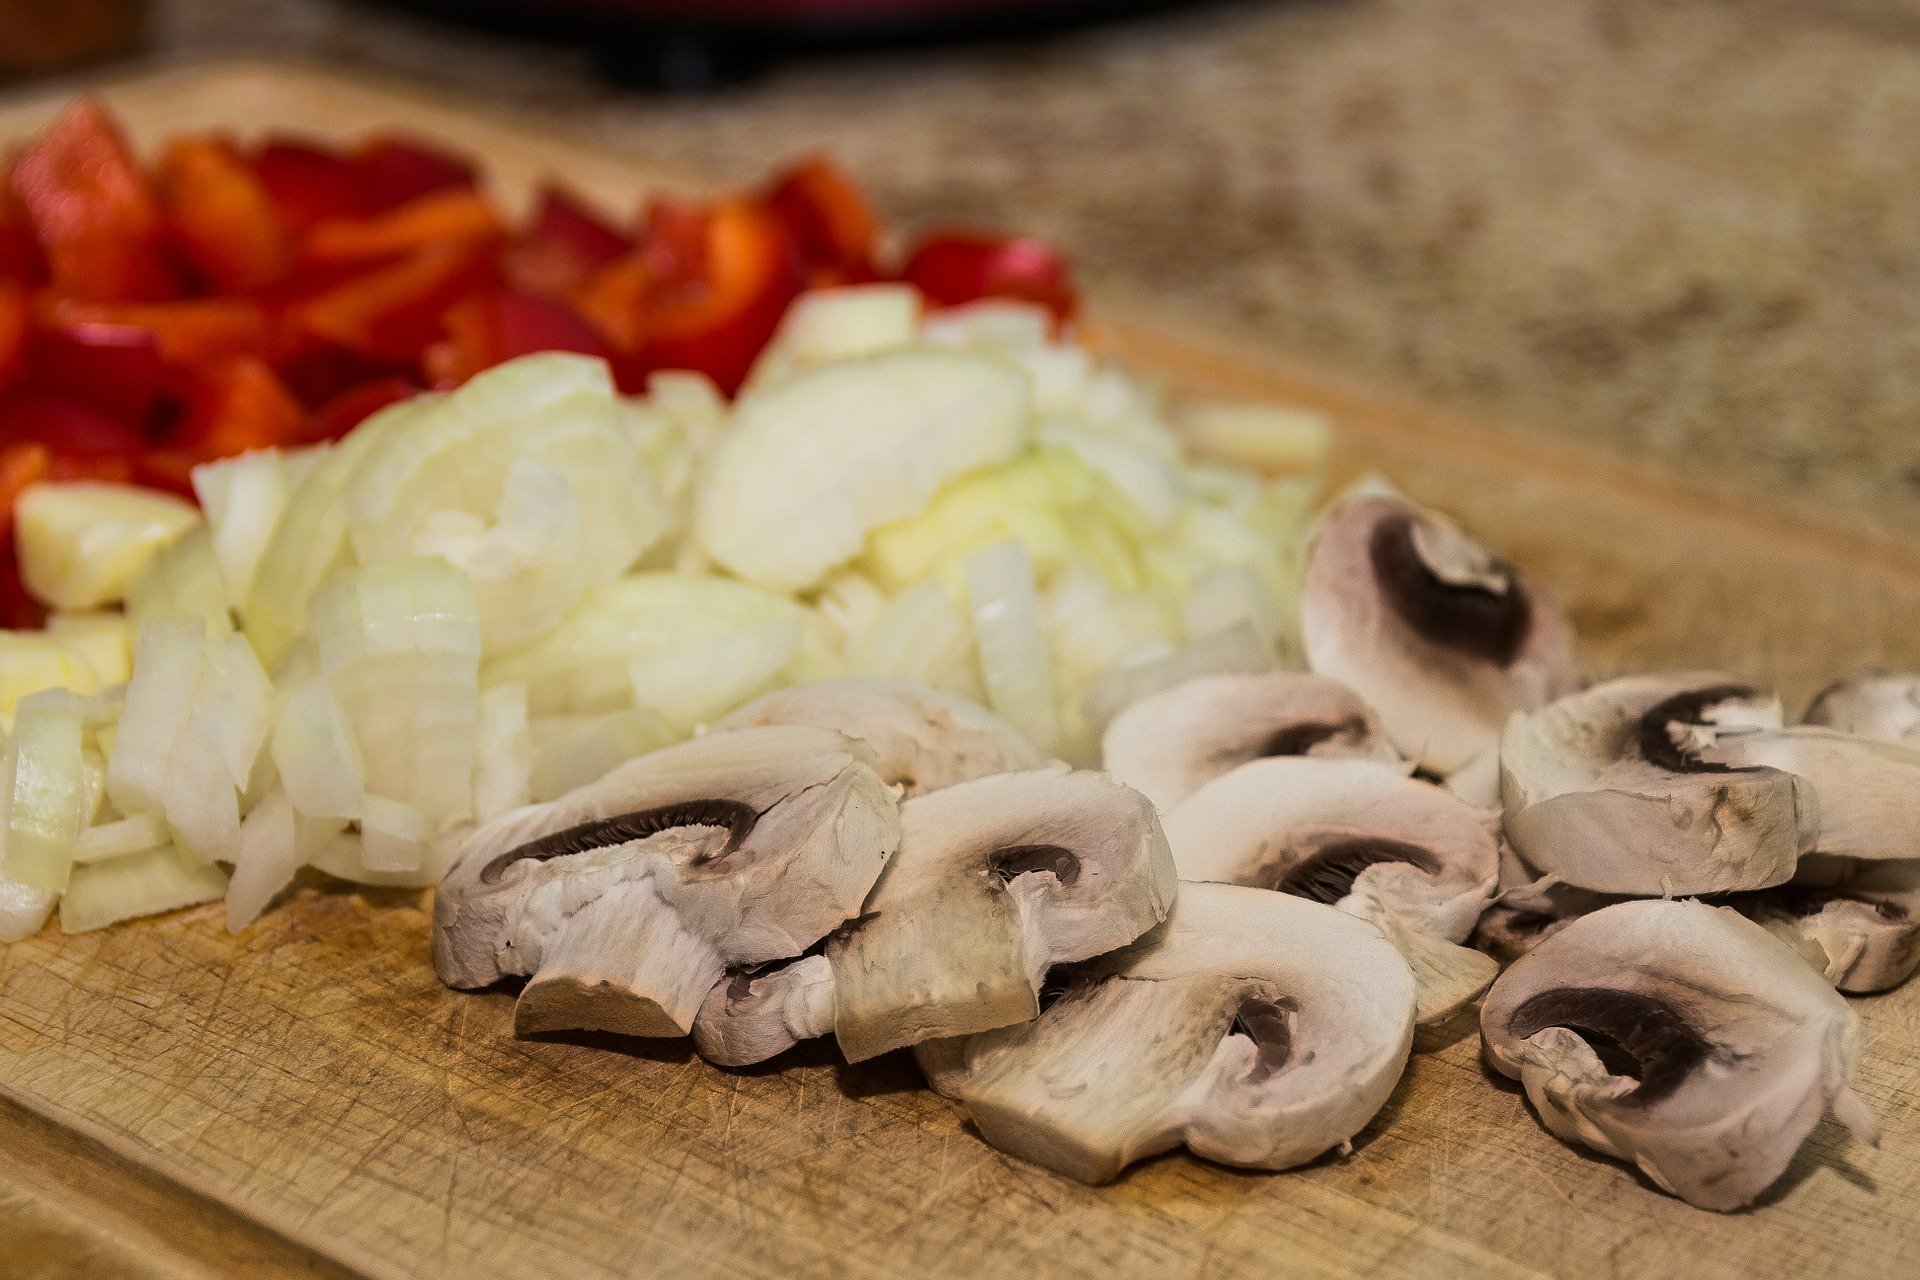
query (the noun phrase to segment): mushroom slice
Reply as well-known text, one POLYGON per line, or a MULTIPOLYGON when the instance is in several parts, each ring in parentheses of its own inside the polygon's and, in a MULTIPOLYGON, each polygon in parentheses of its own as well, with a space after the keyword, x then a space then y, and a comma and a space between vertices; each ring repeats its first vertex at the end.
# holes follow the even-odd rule
POLYGON ((743 706, 721 721, 717 728, 730 729, 775 724, 806 724, 835 729, 869 746, 883 779, 909 797, 992 774, 1037 768, 1046 762, 1038 750, 1009 722, 972 702, 916 682, 885 679, 845 679, 801 685, 773 692, 743 706))
POLYGON ((1494 742, 1511 713, 1541 705, 1573 687, 1577 674, 1571 629, 1556 603, 1450 521, 1391 493, 1371 489, 1338 502, 1323 515, 1310 541, 1302 589, 1302 634, 1310 668, 1347 684, 1377 711, 1393 744, 1405 755, 1442 774, 1454 772, 1494 742))
POLYGON ((1816 856, 1803 860, 1802 870, 1789 885, 1730 897, 1725 901, 1803 953, 1842 993, 1865 994, 1888 990, 1906 981, 1920 965, 1920 860, 1865 861, 1824 859, 1816 856))
POLYGON ((473 832, 436 895, 434 957, 441 979, 456 987, 483 987, 507 975, 531 975, 515 1010, 519 1032, 597 1028, 645 1037, 686 1035, 702 1003, 727 970, 798 956, 858 910, 901 838, 897 805, 863 748, 833 731, 803 726, 777 726, 708 735, 643 756, 556 801, 515 810, 473 832))
POLYGON ((1706 764, 1741 770, 1770 767, 1793 775, 1811 787, 1815 798, 1816 840, 1821 853, 1836 857, 1886 859, 1911 857, 1920 847, 1920 746, 1854 736, 1821 727, 1776 728, 1709 725, 1697 733, 1692 755, 1706 764))
POLYGON ((1804 722, 1860 737, 1920 745, 1920 674, 1896 673, 1872 673, 1840 680, 1817 695, 1807 710, 1804 722))
POLYGON ((1509 848, 1501 849, 1499 894, 1492 905, 1480 916, 1471 943, 1506 966, 1577 918, 1622 900, 1571 886, 1526 866, 1509 848))
POLYGON ((1661 1187, 1699 1207, 1727 1211, 1747 1205, 1776 1180, 1828 1109, 1867 1142, 1878 1134, 1874 1114, 1849 1086, 1859 1051, 1858 1020, 1842 998, 1787 945, 1733 910, 1694 902, 1647 900, 1617 904, 1578 919, 1519 959, 1495 983, 1482 1006, 1483 1045, 1491 1065, 1522 1083, 1545 1128, 1560 1138, 1634 1163, 1661 1187))
POLYGON ((1498 969, 1486 955, 1461 946, 1496 892, 1500 853, 1489 814, 1468 805, 1444 789, 1406 776, 1405 768, 1372 761, 1281 758, 1250 762, 1200 788, 1166 815, 1164 826, 1182 880, 1237 884, 1279 891, 1329 904, 1374 923, 1406 956, 1420 985, 1422 1022, 1442 1017, 1479 996, 1498 969))
POLYGON ((922 1044, 916 1053, 934 1088, 959 1102, 987 1141, 1006 1152, 1091 1184, 1111 1181, 1129 1164, 1184 1143, 1195 1155, 1232 1165, 1269 1169, 1293 1167, 1346 1143, 1376 1115, 1402 1074, 1410 1053, 1415 999, 1412 976, 1396 950, 1366 922, 1311 901, 1257 889, 1213 884, 1183 884, 1170 920, 1129 949, 1098 961, 1036 1020, 968 1037, 922 1044))
POLYGON ((1787 771, 1704 760, 1699 750, 1728 728, 1779 729, 1778 702, 1720 674, 1684 673, 1630 677, 1607 682, 1514 720, 1502 735, 1500 753, 1506 835, 1526 863, 1569 884, 1605 894, 1690 896, 1760 888, 1788 881, 1801 854, 1813 848, 1816 815, 1811 790, 1787 771))
POLYGON ((1298 756, 1398 760, 1377 718, 1359 697, 1338 681, 1301 673, 1202 676, 1136 702, 1111 721, 1103 740, 1103 764, 1112 777, 1143 792, 1159 809, 1167 810, 1213 779, 1257 758, 1298 756))

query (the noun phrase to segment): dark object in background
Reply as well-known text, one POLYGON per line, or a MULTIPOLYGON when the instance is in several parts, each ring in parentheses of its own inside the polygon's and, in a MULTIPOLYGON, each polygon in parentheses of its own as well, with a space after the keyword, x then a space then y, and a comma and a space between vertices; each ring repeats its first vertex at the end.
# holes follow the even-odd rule
POLYGON ((1035 35, 1102 20, 1193 4, 1195 0, 375 0, 387 4, 508 33, 591 44, 614 75, 637 86, 673 92, 701 92, 745 79, 787 55, 1035 35))
POLYGON ((46 73, 70 68, 131 51, 144 32, 146 0, 0 0, 0 74, 46 73))

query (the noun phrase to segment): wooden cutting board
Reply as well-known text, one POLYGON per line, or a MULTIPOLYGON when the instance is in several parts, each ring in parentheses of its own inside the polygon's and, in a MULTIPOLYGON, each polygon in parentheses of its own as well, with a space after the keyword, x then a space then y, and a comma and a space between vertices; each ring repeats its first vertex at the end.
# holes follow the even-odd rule
MULTIPOLYGON (((1243 1175, 1172 1154, 1105 1189, 1086 1188, 993 1152, 896 1057, 850 1069, 816 1044, 769 1068, 723 1073, 671 1043, 512 1039, 509 995, 444 991, 428 964, 428 914, 415 896, 310 889, 236 938, 209 908, 69 939, 49 930, 0 954, 0 1276, 112 1275, 956 1277, 1737 1275, 1896 1276, 1920 1258, 1920 988, 1860 1002, 1869 1033, 1861 1086, 1887 1120, 1883 1146, 1865 1151, 1826 1124, 1765 1203, 1745 1215, 1716 1217, 1655 1193, 1624 1166, 1578 1154, 1543 1133, 1515 1091, 1488 1079, 1469 1028, 1433 1036, 1354 1153, 1282 1175, 1243 1175)), ((1464 517, 1569 600, 1599 671, 1652 663, 1715 663, 1778 682, 1798 699, 1832 673, 1874 663, 1920 665, 1920 550, 1887 537, 1595 453, 1447 418, 1222 339, 1172 331, 1122 299, 1096 299, 1097 327, 1110 347, 1188 389, 1321 405, 1339 420, 1341 469, 1375 468, 1464 517)), ((104 91, 144 146, 178 130, 275 128, 346 137, 379 128, 405 128, 482 156, 510 196, 552 173, 619 208, 659 181, 643 166, 465 107, 305 68, 253 64, 155 75, 104 91)), ((59 101, 0 107, 0 142, 39 127, 59 101)))

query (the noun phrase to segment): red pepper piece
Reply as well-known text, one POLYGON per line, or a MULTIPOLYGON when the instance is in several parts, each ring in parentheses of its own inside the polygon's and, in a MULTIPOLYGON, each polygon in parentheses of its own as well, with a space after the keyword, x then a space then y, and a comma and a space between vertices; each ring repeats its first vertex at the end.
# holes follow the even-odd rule
POLYGON ((389 136, 372 138, 355 149, 350 159, 374 209, 391 209, 433 192, 477 186, 477 175, 473 167, 461 159, 413 139, 389 136))
MULTIPOLYGON (((136 425, 78 396, 29 389, 15 394, 0 409, 0 440, 9 445, 28 441, 45 446, 53 465, 104 460, 121 460, 131 467, 131 459, 148 446, 145 437, 136 425)), ((73 478, 70 473, 59 478, 73 478)))
POLYGON ((493 268, 489 254, 466 245, 438 245, 330 288, 297 305, 292 318, 304 332, 371 359, 403 367, 413 367, 429 344, 443 335, 442 315, 456 300, 491 280, 493 268))
POLYGON ((1001 238, 969 232, 944 232, 927 235, 917 243, 899 277, 917 287, 935 306, 956 305, 992 297, 1022 300, 1042 305, 1062 321, 1071 317, 1077 304, 1067 260, 1055 248, 1032 238, 1001 238))
POLYGON ((808 266, 843 282, 872 279, 879 238, 879 224, 873 208, 852 178, 829 158, 818 156, 801 162, 778 177, 764 196, 765 204, 784 225, 808 266))
POLYGON ((270 366, 257 358, 241 357, 204 369, 187 397, 183 413, 167 435, 164 449, 205 460, 294 442, 301 437, 307 415, 270 366))
POLYGON ((539 351, 568 351, 611 359, 614 352, 601 334, 576 313, 560 302, 508 288, 489 288, 468 297, 449 310, 444 321, 448 338, 429 349, 425 369, 435 386, 453 386, 496 364, 539 351))
POLYGON ((30 334, 30 312, 25 288, 15 281, 0 278, 0 394, 20 377, 24 369, 30 334))
POLYGON ((339 153, 304 143, 281 139, 268 141, 253 158, 254 169, 286 225, 297 233, 327 219, 365 217, 377 211, 357 166, 339 153))
POLYGON ((642 253, 635 251, 602 268, 591 277, 579 292, 579 310, 620 350, 629 353, 636 353, 644 340, 647 299, 654 286, 655 276, 642 253))
MULTIPOLYGON (((145 422, 162 387, 163 363, 158 339, 150 330, 125 325, 84 323, 37 331, 31 340, 24 383, 28 388, 89 405, 131 429, 145 422)), ((47 440, 58 449, 58 439, 47 440)))
POLYGON ((244 354, 266 354, 270 344, 269 318, 263 306, 245 298, 207 298, 168 303, 139 304, 135 303, 103 304, 50 300, 41 309, 41 320, 51 329, 85 329, 103 326, 144 330, 154 337, 162 361, 173 366, 191 367, 244 354))
POLYGON ((493 246, 505 233, 500 215, 482 195, 469 189, 430 193, 378 216, 363 220, 343 219, 326 221, 310 229, 299 250, 303 263, 320 267, 366 264, 388 260, 425 248, 455 245, 493 246))
POLYGON ((0 279, 36 284, 45 278, 45 264, 31 225, 12 193, 11 162, 0 170, 0 279))
POLYGON ((267 287, 285 274, 292 257, 292 241, 272 196, 254 168, 225 139, 188 137, 175 140, 165 151, 157 171, 161 198, 176 245, 195 271, 218 291, 247 292, 267 287))
POLYGON ((423 389, 409 378, 390 376, 367 381, 348 388, 329 400, 309 418, 302 437, 308 441, 335 440, 345 435, 373 414, 392 404, 419 394, 423 389))
POLYGON ((96 101, 84 100, 72 107, 38 140, 17 157, 11 173, 12 190, 31 223, 47 261, 51 283, 63 295, 98 301, 161 299, 176 295, 179 287, 164 252, 160 205, 109 117, 96 101))
MULTIPOLYGON (((646 301, 641 365, 649 369, 695 369, 706 373, 729 395, 737 389, 803 284, 800 262, 783 227, 762 205, 742 199, 717 204, 708 215, 701 259, 675 275, 664 275, 646 301)), ((664 256, 676 256, 679 247, 663 244, 664 256)))
POLYGON ((531 226, 503 255, 502 268, 508 282, 526 292, 560 298, 572 298, 597 271, 620 258, 632 248, 631 239, 606 223, 582 202, 562 188, 548 186, 542 193, 539 208, 531 226))

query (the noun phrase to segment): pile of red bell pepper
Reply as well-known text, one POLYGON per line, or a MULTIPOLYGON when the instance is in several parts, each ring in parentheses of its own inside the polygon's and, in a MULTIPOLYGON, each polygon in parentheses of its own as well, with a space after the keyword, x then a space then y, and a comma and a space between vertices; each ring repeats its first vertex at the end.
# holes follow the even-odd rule
POLYGON ((535 350, 572 350, 606 357, 622 387, 636 391, 657 368, 699 369, 734 391, 795 296, 806 287, 887 279, 910 281, 938 306, 997 296, 1031 299, 1066 317, 1076 302, 1061 255, 1039 242, 955 232, 926 236, 896 264, 883 260, 878 224, 862 192, 830 161, 806 160, 761 190, 700 202, 663 198, 649 202, 630 226, 607 218, 558 186, 546 189, 524 225, 512 224, 482 189, 473 164, 412 140, 379 136, 347 150, 274 137, 248 147, 216 134, 175 138, 144 168, 100 104, 83 100, 0 168, 0 626, 28 624, 38 615, 14 576, 10 507, 18 489, 40 478, 103 478, 187 492, 193 465, 254 448, 334 439, 383 405, 535 350))

